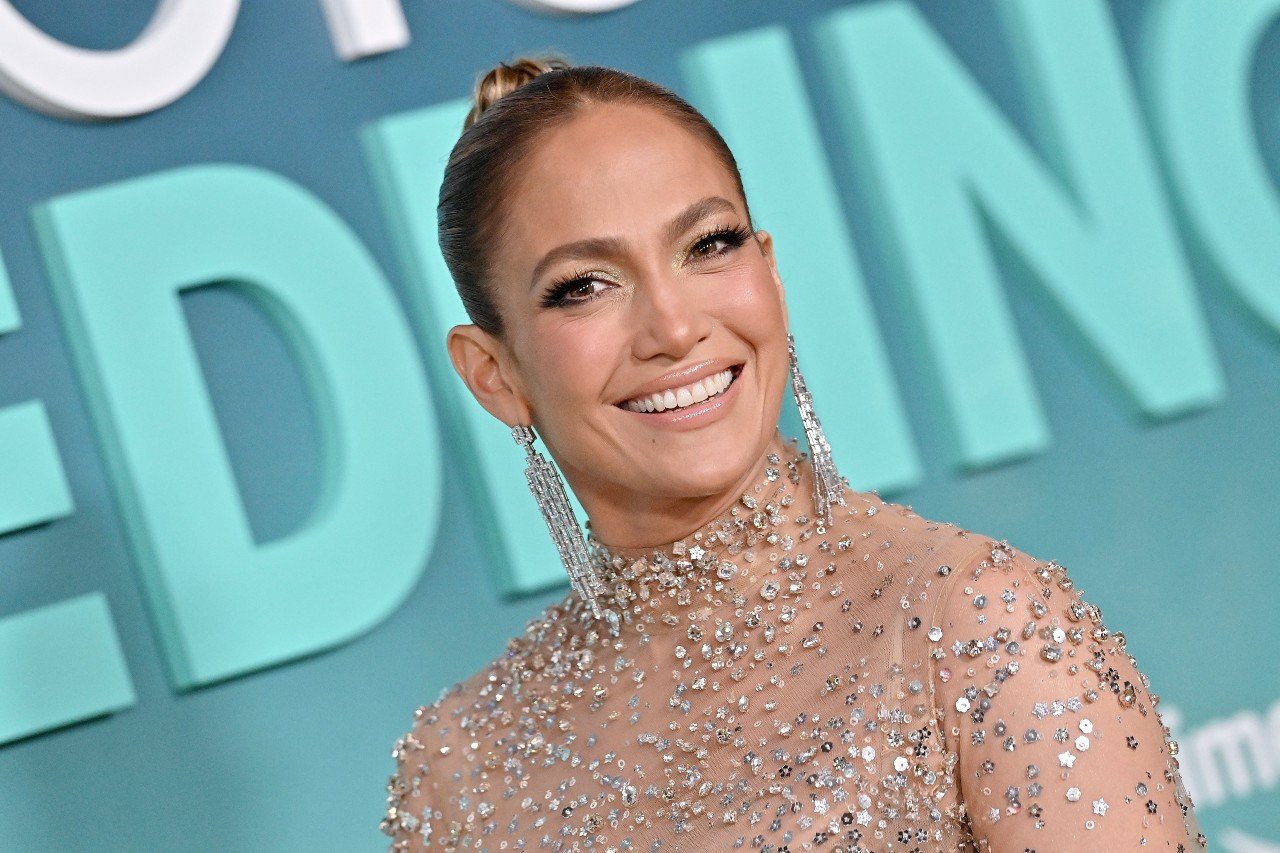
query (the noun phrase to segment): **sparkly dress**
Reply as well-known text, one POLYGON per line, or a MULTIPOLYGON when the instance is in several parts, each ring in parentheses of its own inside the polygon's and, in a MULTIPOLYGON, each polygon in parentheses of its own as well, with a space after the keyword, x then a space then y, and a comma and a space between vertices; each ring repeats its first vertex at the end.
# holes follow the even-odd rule
POLYGON ((949 523, 933 522, 872 492, 846 491, 829 529, 813 518, 812 468, 793 443, 776 436, 755 484, 720 517, 680 541, 654 549, 618 549, 591 540, 616 622, 597 620, 575 594, 549 607, 488 667, 416 711, 411 731, 396 741, 383 829, 394 850, 431 849, 645 851, 893 851, 1202 849, 1205 845, 1178 770, 1177 750, 1120 632, 1110 632, 1061 567, 949 523))

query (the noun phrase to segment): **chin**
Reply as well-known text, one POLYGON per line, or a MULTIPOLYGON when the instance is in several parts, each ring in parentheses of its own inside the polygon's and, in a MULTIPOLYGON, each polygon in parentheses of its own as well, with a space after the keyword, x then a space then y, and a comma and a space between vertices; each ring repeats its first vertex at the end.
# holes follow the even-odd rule
POLYGON ((661 448, 662 458, 655 466, 652 475, 645 478, 649 486, 679 497, 700 497, 719 494, 743 484, 749 472, 759 460, 763 438, 755 431, 750 434, 719 437, 715 440, 674 442, 672 447, 661 448))

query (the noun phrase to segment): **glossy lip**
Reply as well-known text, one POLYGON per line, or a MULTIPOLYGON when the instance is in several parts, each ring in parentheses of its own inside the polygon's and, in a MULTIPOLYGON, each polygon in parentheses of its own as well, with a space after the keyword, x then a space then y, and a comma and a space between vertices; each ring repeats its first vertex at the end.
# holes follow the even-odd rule
POLYGON ((743 362, 724 358, 716 358, 702 361, 670 371, 648 382, 636 389, 629 395, 616 401, 614 405, 622 407, 627 401, 670 389, 691 384, 696 381, 712 376, 730 367, 740 372, 743 362))
MULTIPOLYGON (((741 379, 745 371, 745 363, 729 363, 710 371, 705 375, 711 375, 728 367, 733 368, 733 377, 727 389, 717 396, 684 408, 671 409, 660 412, 634 412, 617 405, 618 410, 627 415, 642 419, 644 424, 661 428, 684 430, 696 429, 713 422, 726 412, 736 400, 741 379)), ((692 379, 686 380, 684 384, 704 377, 696 376, 692 379)), ((654 390, 662 390, 672 386, 666 385, 654 390)))

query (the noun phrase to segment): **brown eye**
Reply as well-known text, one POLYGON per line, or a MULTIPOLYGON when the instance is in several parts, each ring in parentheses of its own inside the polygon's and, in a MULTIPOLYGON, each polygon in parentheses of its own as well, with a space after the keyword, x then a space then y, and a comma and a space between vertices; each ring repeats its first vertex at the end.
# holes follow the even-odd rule
POLYGON ((583 278, 567 283, 563 295, 567 301, 577 301, 589 299, 605 288, 605 284, 601 280, 592 278, 583 278))
POLYGON ((547 307, 562 306, 586 302, 595 297, 602 291, 608 288, 610 283, 603 279, 585 275, 568 279, 560 283, 553 285, 549 291, 543 299, 542 304, 547 307))
POLYGON ((700 257, 705 257, 717 254, 727 245, 727 241, 722 235, 711 235, 698 242, 694 247, 693 254, 700 257))
POLYGON ((746 228, 725 228, 706 234, 695 242, 689 254, 695 259, 704 259, 716 257, 729 252, 743 245, 749 239, 750 233, 746 228))

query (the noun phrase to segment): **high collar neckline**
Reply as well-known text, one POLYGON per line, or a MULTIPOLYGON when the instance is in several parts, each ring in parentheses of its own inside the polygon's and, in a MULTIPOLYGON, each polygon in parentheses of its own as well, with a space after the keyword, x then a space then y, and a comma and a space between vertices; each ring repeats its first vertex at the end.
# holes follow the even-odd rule
POLYGON ((599 574, 604 593, 597 599, 612 623, 630 622, 658 598, 662 607, 674 608, 708 604, 741 597, 756 579, 758 570, 769 562, 754 553, 766 547, 790 551, 794 544, 783 530, 792 520, 804 524, 812 517, 812 470, 806 454, 799 450, 796 440, 779 436, 780 441, 769 444, 754 481, 718 516, 674 542, 648 547, 617 547, 604 544, 588 529, 587 540, 594 568, 599 574))

